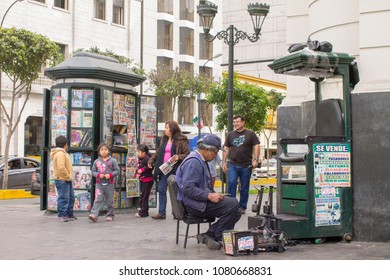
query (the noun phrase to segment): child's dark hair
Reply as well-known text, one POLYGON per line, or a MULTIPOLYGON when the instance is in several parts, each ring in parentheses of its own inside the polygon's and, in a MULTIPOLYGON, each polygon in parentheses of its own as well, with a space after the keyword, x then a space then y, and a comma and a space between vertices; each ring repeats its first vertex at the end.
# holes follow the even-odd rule
POLYGON ((104 142, 100 144, 99 145, 97 149, 98 152, 100 152, 100 150, 102 147, 106 147, 110 152, 111 150, 108 144, 104 142))
POLYGON ((145 144, 140 144, 139 146, 138 144, 137 150, 139 150, 146 153, 147 155, 149 152, 149 147, 145 144))
POLYGON ((67 138, 65 136, 61 135, 59 136, 55 139, 56 145, 57 146, 55 147, 64 148, 67 143, 67 138))

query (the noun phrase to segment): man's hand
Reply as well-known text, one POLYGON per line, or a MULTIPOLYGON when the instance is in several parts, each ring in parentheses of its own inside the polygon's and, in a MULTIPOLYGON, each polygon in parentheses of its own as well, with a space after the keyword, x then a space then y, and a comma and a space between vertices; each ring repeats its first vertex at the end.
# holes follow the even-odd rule
POLYGON ((213 203, 217 203, 223 200, 224 199, 224 195, 216 193, 209 193, 208 196, 208 200, 212 202, 213 203))
POLYGON ((252 168, 254 168, 258 167, 259 163, 258 165, 258 160, 254 159, 252 161, 252 168))
POLYGON ((222 169, 225 174, 227 171, 227 164, 224 162, 222 165, 222 169))

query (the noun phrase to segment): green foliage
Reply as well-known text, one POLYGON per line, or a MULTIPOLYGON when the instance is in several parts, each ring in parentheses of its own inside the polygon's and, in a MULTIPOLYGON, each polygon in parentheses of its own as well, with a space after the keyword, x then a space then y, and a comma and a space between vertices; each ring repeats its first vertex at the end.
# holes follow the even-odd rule
POLYGON ((194 97, 197 93, 206 92, 210 87, 211 83, 210 79, 206 76, 201 74, 195 75, 192 72, 184 70, 179 70, 179 68, 172 70, 165 68, 163 68, 160 70, 155 69, 150 72, 148 76, 150 83, 152 92, 153 90, 157 97, 158 96, 168 97, 175 98, 179 97, 188 96, 194 97))
MULTIPOLYGON (((238 82, 236 75, 234 77, 233 108, 233 115, 240 114, 246 118, 246 127, 256 132, 260 132, 264 125, 266 120, 267 111, 269 105, 267 97, 267 91, 261 87, 251 84, 238 82)), ((211 90, 207 95, 207 102, 215 105, 218 112, 216 119, 217 126, 216 129, 221 131, 227 128, 228 111, 228 78, 224 77, 221 83, 214 83, 211 90)))
POLYGON ((34 33, 28 30, 12 28, 0 28, 0 69, 9 76, 11 80, 17 79, 22 84, 30 85, 38 77, 42 66, 49 65, 51 66, 57 64, 62 58, 58 45, 42 35, 34 33))
MULTIPOLYGON (((4 155, 5 153, 4 162, 8 162, 10 148, 11 138, 17 128, 31 92, 31 83, 38 78, 42 67, 47 66, 55 66, 62 58, 59 46, 44 36, 24 29, 8 28, 0 28, 0 70, 6 74, 12 83, 12 93, 10 105, 7 109, 2 100, 0 101, 2 111, 6 120, 6 137, 4 155), (15 101, 23 95, 25 97, 18 102, 15 101)), ((7 188, 8 184, 8 165, 5 165, 3 172, 3 188, 7 188)))
POLYGON ((146 74, 144 69, 143 69, 141 65, 134 63, 134 60, 117 54, 110 50, 106 49, 105 51, 101 51, 97 46, 93 47, 88 48, 90 49, 85 50, 82 48, 77 49, 73 52, 76 53, 82 51, 93 53, 110 57, 117 59, 119 63, 123 64, 132 71, 136 74, 142 76, 146 74))
POLYGON ((282 102, 285 97, 286 97, 284 93, 278 92, 274 90, 272 90, 268 92, 268 99, 269 103, 268 107, 274 112, 276 111, 278 107, 282 102))

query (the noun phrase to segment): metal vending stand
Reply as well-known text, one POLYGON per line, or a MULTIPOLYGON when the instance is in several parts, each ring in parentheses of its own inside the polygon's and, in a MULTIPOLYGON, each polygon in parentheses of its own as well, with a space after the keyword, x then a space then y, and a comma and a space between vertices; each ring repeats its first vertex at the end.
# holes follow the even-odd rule
POLYGON ((350 99, 351 91, 359 80, 357 66, 355 58, 344 53, 326 52, 321 52, 305 49, 275 60, 269 67, 277 73, 281 74, 307 77, 315 83, 315 135, 305 137, 301 139, 290 139, 284 138, 279 140, 282 150, 278 162, 278 176, 279 188, 278 213, 277 218, 281 220, 281 229, 287 239, 314 239, 318 242, 323 241, 328 237, 341 237, 346 241, 352 240, 352 215, 351 140, 351 132, 350 99))

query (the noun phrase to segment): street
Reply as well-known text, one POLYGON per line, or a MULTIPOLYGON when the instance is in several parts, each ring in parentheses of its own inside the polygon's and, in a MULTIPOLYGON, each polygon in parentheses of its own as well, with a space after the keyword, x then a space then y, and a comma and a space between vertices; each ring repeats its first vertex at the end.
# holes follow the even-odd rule
MULTIPOLYGON (((170 213, 165 220, 139 219, 134 217, 135 210, 117 211, 115 222, 107 222, 102 219, 96 224, 90 222, 87 217, 87 213, 78 213, 79 220, 66 223, 59 223, 55 213, 46 213, 39 210, 39 198, 25 199, 0 200, 0 237, 1 241, 0 260, 136 260, 230 260, 234 259, 245 260, 390 260, 390 243, 363 242, 353 241, 349 243, 334 241, 321 244, 302 244, 287 247, 286 251, 282 253, 272 252, 262 252, 257 255, 241 255, 235 258, 224 254, 221 250, 217 251, 208 250, 205 245, 197 244, 194 238, 188 239, 187 248, 183 248, 183 237, 179 237, 179 245, 175 244, 176 219, 174 221, 170 213)), ((248 211, 237 224, 236 229, 247 229, 247 217, 255 214, 248 211)), ((191 225, 190 234, 196 233, 196 225, 191 225)), ((250 195, 250 206, 253 202, 256 195, 250 195)), ((182 234, 185 230, 184 223, 180 223, 182 234)), ((167 214, 171 212, 169 200, 167 214)), ((206 229, 206 225, 201 225, 201 231, 206 229)), ((149 213, 154 215, 155 209, 151 209, 149 213)))

